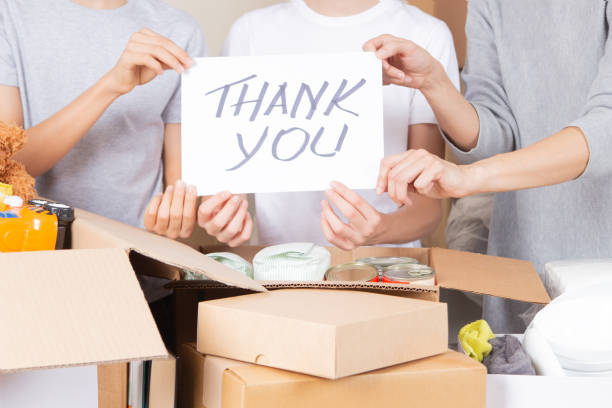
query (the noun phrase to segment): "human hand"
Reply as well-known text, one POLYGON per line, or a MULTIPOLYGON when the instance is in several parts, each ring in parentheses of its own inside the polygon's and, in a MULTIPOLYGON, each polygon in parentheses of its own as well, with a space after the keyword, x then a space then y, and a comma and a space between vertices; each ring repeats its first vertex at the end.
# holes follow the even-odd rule
POLYGON ((383 68, 383 81, 385 85, 394 84, 421 89, 431 84, 434 80, 434 75, 442 68, 438 61, 425 50, 414 42, 386 34, 388 35, 382 35, 370 40, 364 44, 363 50, 369 52, 375 52, 376 56, 382 60, 383 68))
POLYGON ((146 28, 144 28, 132 35, 123 53, 114 68, 105 75, 106 84, 112 92, 122 95, 130 92, 137 86, 146 84, 165 71, 171 69, 176 71, 180 74, 193 65, 193 61, 186 52, 170 40, 146 28))
POLYGON ((343 184, 338 182, 332 182, 330 190, 326 191, 326 195, 329 201, 325 200, 321 201, 322 209, 320 223, 327 240, 334 245, 344 250, 351 250, 360 246, 376 244, 378 237, 385 231, 385 215, 379 212, 355 192, 351 190, 343 184), (334 204, 339 211, 347 219, 348 224, 343 222, 334 211, 329 202, 334 204))
POLYGON ((403 153, 387 157, 382 160, 376 190, 379 195, 386 191, 391 199, 399 205, 407 204, 412 205, 408 192, 415 192, 430 198, 439 199, 453 197, 458 198, 477 193, 480 182, 480 175, 477 168, 472 166, 459 166, 444 160, 422 148, 418 150, 410 150, 403 153))
POLYGON ((197 194, 196 187, 192 185, 186 186, 184 182, 180 180, 174 184, 167 187, 164 193, 157 194, 150 202, 145 212, 144 221, 145 228, 149 231, 175 239, 179 237, 184 238, 190 237, 194 230, 196 218, 197 194))
POLYGON ((253 229, 253 222, 248 210, 248 203, 246 195, 233 195, 228 192, 222 192, 210 198, 202 203, 198 211, 198 224, 205 229, 208 234, 215 237, 221 242, 226 243, 231 247, 235 247, 244 243, 250 239, 253 229))

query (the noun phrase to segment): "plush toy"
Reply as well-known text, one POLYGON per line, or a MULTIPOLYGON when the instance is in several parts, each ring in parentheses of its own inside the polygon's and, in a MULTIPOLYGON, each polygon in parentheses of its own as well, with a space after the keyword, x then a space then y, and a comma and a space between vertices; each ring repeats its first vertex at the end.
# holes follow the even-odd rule
POLYGON ((12 159, 13 155, 23 147, 26 141, 26 133, 21 127, 15 126, 10 126, 0 121, 0 183, 12 185, 13 190, 13 194, 21 197, 26 201, 36 197, 35 182, 34 178, 28 174, 24 166, 12 159))

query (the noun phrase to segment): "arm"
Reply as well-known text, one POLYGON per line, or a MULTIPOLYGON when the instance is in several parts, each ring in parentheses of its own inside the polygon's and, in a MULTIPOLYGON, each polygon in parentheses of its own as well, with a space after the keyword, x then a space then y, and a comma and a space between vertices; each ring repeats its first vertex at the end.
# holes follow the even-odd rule
POLYGON ((415 191, 421 195, 433 198, 461 197, 486 192, 502 192, 553 185, 575 179, 583 173, 589 161, 589 149, 582 131, 575 127, 568 127, 560 132, 528 147, 508 153, 502 154, 467 165, 459 166, 441 159, 422 150, 411 150, 405 153, 384 159, 381 165, 378 188, 379 192, 390 191, 390 195, 395 201, 406 202, 408 192, 415 191))
POLYGON ((462 162, 470 162, 497 154, 512 151, 515 147, 514 137, 517 132, 517 127, 503 87, 503 81, 491 19, 489 5, 486 1, 473 0, 468 3, 469 9, 466 30, 469 43, 467 61, 463 76, 466 87, 466 97, 464 98, 450 80, 440 63, 422 48, 410 41, 386 35, 372 39, 363 46, 366 51, 373 51, 383 61, 384 79, 386 83, 392 83, 419 89, 426 97, 436 115, 439 124, 451 144, 451 148, 462 162))
MULTIPOLYGON (((148 83, 167 69, 173 69, 181 73, 193 63, 185 52, 169 40, 144 28, 132 36, 123 54, 115 67, 95 84, 67 106, 48 119, 28 129, 28 141, 23 150, 14 157, 23 163, 31 175, 38 176, 49 170, 73 148, 97 121, 116 98, 131 91, 134 87, 148 83)), ((18 123, 23 123, 22 117, 18 123)))

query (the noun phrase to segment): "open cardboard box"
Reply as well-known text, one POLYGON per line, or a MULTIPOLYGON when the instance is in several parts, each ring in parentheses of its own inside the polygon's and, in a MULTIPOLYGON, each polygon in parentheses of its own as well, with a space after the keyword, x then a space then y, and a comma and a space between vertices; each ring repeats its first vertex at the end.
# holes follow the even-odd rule
MULTIPOLYGON (((328 282, 324 281, 308 282, 270 281, 260 282, 267 290, 308 288, 319 289, 358 290, 435 301, 439 301, 439 288, 443 288, 494 296, 537 304, 547 304, 551 299, 531 262, 438 248, 408 248, 362 247, 352 251, 343 251, 334 247, 327 247, 331 254, 331 265, 335 265, 352 262, 360 258, 380 256, 388 256, 411 257, 434 268, 436 272, 437 286, 427 286, 383 283, 377 282, 328 282)), ((201 249, 203 253, 224 252, 233 252, 251 262, 256 253, 261 250, 263 246, 245 246, 237 248, 230 248, 226 246, 208 246, 201 249)), ((235 291, 225 285, 209 281, 173 281, 167 287, 187 289, 213 289, 235 291)))
MULTIPOLYGON (((266 291, 262 286, 239 273, 216 262, 188 246, 88 212, 77 210, 72 229, 72 250, 40 252, 0 253, 0 328, 0 374, 28 370, 168 358, 168 353, 136 277, 136 273, 169 279, 180 279, 180 270, 187 270, 205 275, 211 279, 251 291, 266 291)), ((105 407, 103 393, 123 388, 100 383, 100 405, 105 407)), ((104 368, 98 371, 99 376, 109 370, 104 368)))

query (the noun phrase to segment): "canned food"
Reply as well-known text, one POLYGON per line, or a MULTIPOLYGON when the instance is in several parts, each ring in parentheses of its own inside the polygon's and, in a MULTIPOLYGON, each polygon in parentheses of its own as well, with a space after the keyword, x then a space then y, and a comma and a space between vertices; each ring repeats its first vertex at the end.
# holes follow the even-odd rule
POLYGON ((371 282, 379 282, 379 273, 377 268, 371 265, 363 263, 349 263, 347 264, 338 265, 329 269, 325 275, 325 280, 330 281, 348 281, 371 282))
POLYGON ((435 285, 435 271, 430 267, 419 264, 399 264, 386 267, 383 271, 382 282, 389 283, 410 284, 412 283, 422 285, 428 285, 432 286, 435 285))
POLYGON ((374 266, 381 272, 387 267, 394 265, 403 264, 416 264, 420 263, 416 259, 407 257, 370 257, 368 258, 363 258, 355 260, 358 263, 363 263, 368 264, 374 266))

